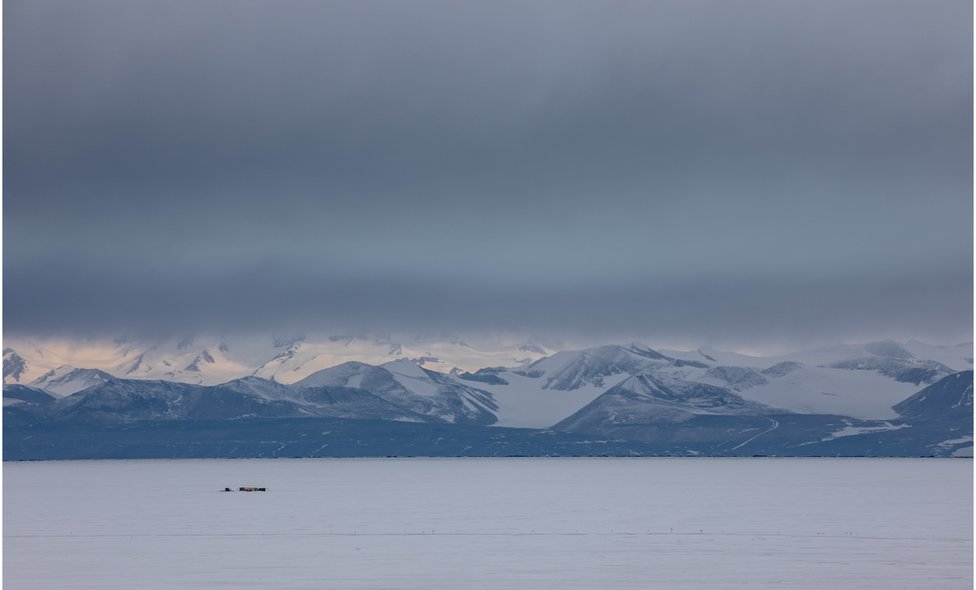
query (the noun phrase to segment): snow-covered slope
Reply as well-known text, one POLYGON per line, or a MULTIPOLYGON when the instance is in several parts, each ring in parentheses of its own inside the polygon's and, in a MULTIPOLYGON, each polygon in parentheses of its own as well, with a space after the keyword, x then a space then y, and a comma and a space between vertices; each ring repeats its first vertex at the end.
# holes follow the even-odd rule
POLYGON ((361 388, 376 392, 383 392, 400 387, 390 372, 379 367, 356 361, 351 361, 316 372, 291 385, 301 387, 340 386, 344 387, 361 388))
POLYGON ((793 412, 838 414, 866 419, 890 419, 896 415, 891 406, 959 368, 971 369, 972 345, 943 346, 885 341, 856 345, 840 345, 769 357, 758 357, 706 347, 689 351, 654 350, 640 344, 604 346, 552 353, 537 344, 517 339, 499 339, 477 343, 449 337, 402 338, 358 336, 251 338, 175 338, 151 343, 121 339, 111 342, 11 341, 5 350, 5 383, 32 383, 61 397, 114 377, 212 385, 236 381, 242 392, 270 399, 291 399, 286 383, 306 387, 339 387, 363 390, 411 414, 449 422, 544 428, 563 420, 615 386, 636 375, 647 375, 668 383, 697 383, 726 389, 745 400, 793 412), (72 366, 95 370, 77 372, 72 366))
MULTIPOLYGON (((923 345, 902 345, 889 340, 858 345, 838 345, 783 355, 767 357, 748 356, 707 349, 692 351, 668 351, 667 355, 689 360, 700 360, 713 366, 705 372, 690 377, 700 382, 733 389, 745 399, 795 412, 839 414, 866 419, 886 419, 898 416, 891 406, 922 388, 953 372, 952 368, 934 360, 917 357, 909 348, 921 351, 923 345)), ((954 347, 953 354, 959 352, 959 347, 954 347)))
POLYGON ((545 383, 544 389, 573 390, 586 385, 603 386, 606 380, 618 375, 633 375, 649 368, 661 368, 688 365, 637 343, 628 346, 608 345, 581 350, 560 352, 531 364, 524 370, 528 374, 541 373, 545 383))
POLYGON ((273 357, 255 369, 253 374, 287 383, 297 382, 316 372, 348 362, 359 362, 378 365, 395 360, 408 359, 425 368, 442 373, 449 373, 456 369, 463 370, 474 370, 487 366, 501 365, 512 366, 524 364, 545 356, 547 351, 536 345, 511 343, 498 344, 490 343, 476 347, 460 339, 424 341, 414 340, 403 342, 385 338, 341 337, 332 337, 324 340, 304 340, 290 342, 273 357))
MULTIPOLYGON (((56 421, 76 421, 115 424, 136 421, 200 420, 234 420, 256 418, 290 418, 319 417, 416 422, 431 422, 435 420, 395 406, 364 390, 340 387, 297 388, 251 377, 219 385, 209 386, 165 381, 116 379, 90 387, 41 407, 25 408, 24 412, 34 412, 56 421)), ((37 402, 45 392, 19 385, 8 385, 5 389, 6 399, 37 402), (34 398, 28 398, 25 394, 35 392, 34 398)))
POLYGON ((4 406, 17 403, 40 404, 50 403, 59 399, 42 390, 19 384, 9 384, 4 386, 3 391, 4 406))
POLYGON ((900 382, 874 371, 862 371, 811 366, 787 360, 755 373, 760 377, 747 383, 737 379, 722 379, 718 371, 712 370, 700 378, 701 382, 718 386, 730 387, 747 400, 799 413, 837 414, 867 419, 884 419, 896 417, 897 413, 890 407, 919 390, 919 386, 909 383, 900 382))
POLYGON ((201 384, 215 384, 250 375, 262 377, 285 383, 296 382, 317 371, 351 361, 363 362, 375 365, 403 358, 412 359, 426 368, 446 373, 456 369, 473 371, 486 366, 519 366, 546 356, 549 351, 537 344, 513 338, 489 338, 469 342, 456 337, 395 338, 360 335, 332 335, 310 336, 299 335, 286 337, 258 336, 204 336, 173 338, 151 341, 121 338, 113 340, 34 340, 6 339, 4 355, 4 383, 29 383, 47 372, 64 365, 99 369, 121 378, 165 380, 201 384))
POLYGON ((499 404, 498 425, 517 427, 546 427, 560 421, 595 399, 609 389, 636 374, 654 372, 669 376, 691 376, 706 368, 704 364, 673 359, 638 343, 625 346, 609 345, 574 351, 563 351, 519 369, 488 369, 457 377, 474 381, 478 387, 493 394, 499 404))
MULTIPOLYGON (((101 371, 63 366, 37 379, 38 390, 14 383, 5 399, 5 416, 21 424, 53 425, 92 424, 109 429, 159 421, 228 421, 275 419, 274 423, 311 418, 369 420, 373 431, 386 429, 381 421, 416 422, 418 427, 466 426, 456 432, 473 432, 483 425, 522 426, 652 444, 665 453, 738 454, 928 454, 942 456, 972 451, 972 371, 953 373, 925 387, 923 382, 949 370, 939 362, 919 359, 900 345, 882 344, 847 348, 848 360, 836 361, 837 350, 819 351, 821 366, 786 359, 764 367, 737 366, 673 357, 639 345, 609 346, 559 353, 533 363, 514 368, 494 367, 448 374, 431 370, 416 360, 400 359, 376 366, 354 361, 318 371, 295 383, 287 384, 250 375, 211 386, 160 380, 119 379, 101 371), (40 388, 64 396, 50 401, 40 388)), ((198 354, 195 363, 221 364, 198 354)), ((418 436, 433 436, 429 430, 420 430, 418 436)), ((712 360, 724 357, 705 351, 712 360)))
POLYGON ((114 423, 147 420, 156 421, 164 420, 235 419, 254 417, 272 418, 309 416, 313 414, 297 404, 281 400, 269 400, 259 396, 244 394, 229 389, 163 381, 118 379, 92 387, 56 401, 47 411, 51 419, 114 423))
POLYGON ((130 345, 122 351, 124 358, 110 371, 125 378, 138 379, 162 379, 179 382, 210 385, 250 374, 253 370, 252 365, 267 352, 247 348, 236 350, 224 340, 185 338, 159 342, 144 348, 138 344, 130 345))
POLYGON ((505 380, 504 384, 476 382, 471 383, 478 388, 491 393, 499 407, 496 412, 498 426, 536 428, 548 427, 573 413, 594 399, 619 380, 627 379, 626 375, 618 375, 613 379, 606 381, 603 386, 585 385, 569 391, 544 388, 545 382, 540 379, 505 371, 500 377, 505 380))
POLYGON ((322 384, 311 386, 287 385, 257 377, 250 376, 216 386, 222 389, 229 390, 274 401, 287 401, 298 405, 313 415, 346 418, 419 422, 436 421, 432 418, 420 415, 394 405, 365 389, 332 384, 322 384))
POLYGON ((780 361, 769 358, 748 355, 732 351, 726 351, 707 346, 688 351, 665 349, 659 349, 661 353, 673 358, 687 361, 704 363, 712 365, 755 367, 763 368, 769 364, 774 364, 780 361))
MULTIPOLYGON (((199 342, 193 339, 174 339, 148 343, 121 339, 111 341, 69 340, 21 341, 9 339, 7 349, 10 353, 6 358, 11 359, 15 355, 23 359, 26 365, 19 382, 31 382, 64 365, 102 370, 119 378, 154 379, 195 383, 214 383, 249 374, 256 359, 240 361, 228 357, 225 344, 218 340, 199 342)), ((18 382, 14 375, 6 375, 5 383, 18 382)))
POLYGON ((920 342, 916 340, 910 340, 904 344, 904 348, 916 358, 939 362, 957 371, 963 371, 973 368, 973 342, 954 345, 933 345, 920 342))
POLYGON ((908 417, 938 417, 943 418, 948 415, 962 413, 972 414, 973 408, 973 371, 963 371, 948 376, 894 406, 894 408, 900 415, 908 417))
POLYGON ((426 369, 409 360, 397 360, 377 367, 357 362, 351 362, 317 372, 292 385, 301 388, 327 386, 354 387, 364 389, 390 403, 420 415, 430 416, 447 423, 491 424, 496 422, 495 410, 499 409, 491 394, 481 389, 458 381, 451 376, 426 369))
POLYGON ((296 388, 273 381, 253 376, 248 376, 220 384, 219 387, 237 392, 242 394, 255 396, 270 400, 292 400, 297 397, 295 389, 296 388))
POLYGON ((728 389, 700 383, 661 379, 651 374, 638 374, 627 379, 613 387, 589 404, 558 424, 553 428, 571 431, 598 432, 611 430, 615 427, 654 424, 671 425, 687 421, 698 415, 753 415, 771 413, 773 409, 744 399, 728 389))
POLYGON ((29 383, 38 379, 44 375, 63 366, 90 368, 111 372, 118 359, 122 358, 119 345, 114 343, 96 342, 85 340, 62 340, 30 341, 4 338, 4 383, 29 383))
POLYGON ((76 369, 68 365, 64 365, 46 373, 29 384, 30 386, 54 395, 62 397, 111 381, 114 377, 106 372, 95 369, 76 369))

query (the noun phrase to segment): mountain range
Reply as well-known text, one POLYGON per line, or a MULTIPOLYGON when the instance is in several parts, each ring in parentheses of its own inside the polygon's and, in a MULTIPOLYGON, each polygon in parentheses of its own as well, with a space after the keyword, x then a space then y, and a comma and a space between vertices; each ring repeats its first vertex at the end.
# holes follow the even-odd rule
POLYGON ((427 335, 399 338, 390 335, 344 334, 313 335, 290 334, 272 337, 228 336, 188 336, 155 340, 121 337, 111 340, 5 339, 4 358, 4 383, 27 384, 60 367, 99 369, 121 378, 157 379, 205 385, 214 385, 245 376, 257 376, 285 383, 296 382, 317 371, 352 360, 376 365, 407 357, 429 369, 447 373, 490 366, 511 366, 524 364, 551 354, 551 350, 533 341, 513 338, 485 339, 470 343, 457 336, 427 335))
POLYGON ((199 350, 191 345, 171 350, 158 346, 118 363, 118 349, 101 350, 101 366, 83 368, 60 365, 43 372, 29 368, 62 356, 42 347, 4 350, 4 459, 223 456, 486 455, 787 455, 972 456, 972 345, 942 346, 885 341, 823 348, 796 354, 760 357, 706 348, 689 351, 658 350, 641 344, 609 345, 554 353, 531 343, 485 353, 460 341, 421 346, 412 359, 386 341, 352 338, 324 344, 292 339, 272 342, 273 358, 264 360, 252 350, 250 366, 225 343, 199 350), (339 346, 377 351, 387 346, 380 363, 349 360, 319 369, 339 346), (459 350, 468 360, 513 358, 509 365, 461 366, 445 353, 459 350), (155 367, 174 367, 187 361, 167 379, 156 378, 155 367))

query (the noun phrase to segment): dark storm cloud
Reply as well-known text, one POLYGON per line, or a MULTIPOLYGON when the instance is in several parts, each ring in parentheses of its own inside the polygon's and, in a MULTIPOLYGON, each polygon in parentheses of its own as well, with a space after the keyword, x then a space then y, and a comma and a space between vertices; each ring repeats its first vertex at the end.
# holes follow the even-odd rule
POLYGON ((568 333, 648 333, 748 342, 885 335, 968 339, 972 322, 972 7, 967 2, 298 2, 52 2, 19 0, 5 3, 4 309, 8 331, 39 332, 200 327, 300 325, 461 330, 507 328, 568 333))

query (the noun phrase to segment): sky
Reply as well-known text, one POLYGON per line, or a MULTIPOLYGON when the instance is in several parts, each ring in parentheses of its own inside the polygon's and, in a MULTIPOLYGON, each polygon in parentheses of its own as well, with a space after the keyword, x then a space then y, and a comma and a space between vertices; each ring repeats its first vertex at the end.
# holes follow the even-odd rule
POLYGON ((967 1, 834 0, 462 1, 10 0, 4 2, 3 328, 6 335, 163 334, 178 330, 507 331, 598 340, 628 337, 753 347, 896 338, 951 343, 973 339, 972 4, 967 1))

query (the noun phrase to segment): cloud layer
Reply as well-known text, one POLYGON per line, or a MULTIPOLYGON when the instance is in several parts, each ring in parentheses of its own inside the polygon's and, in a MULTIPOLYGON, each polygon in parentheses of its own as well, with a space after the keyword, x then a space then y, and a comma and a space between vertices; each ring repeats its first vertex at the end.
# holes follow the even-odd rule
POLYGON ((4 314, 8 333, 279 327, 283 326, 443 330, 516 329, 575 334, 628 333, 751 342, 888 336, 969 339, 972 325, 972 6, 968 2, 796 1, 694 2, 257 2, 15 1, 5 5, 4 314))

